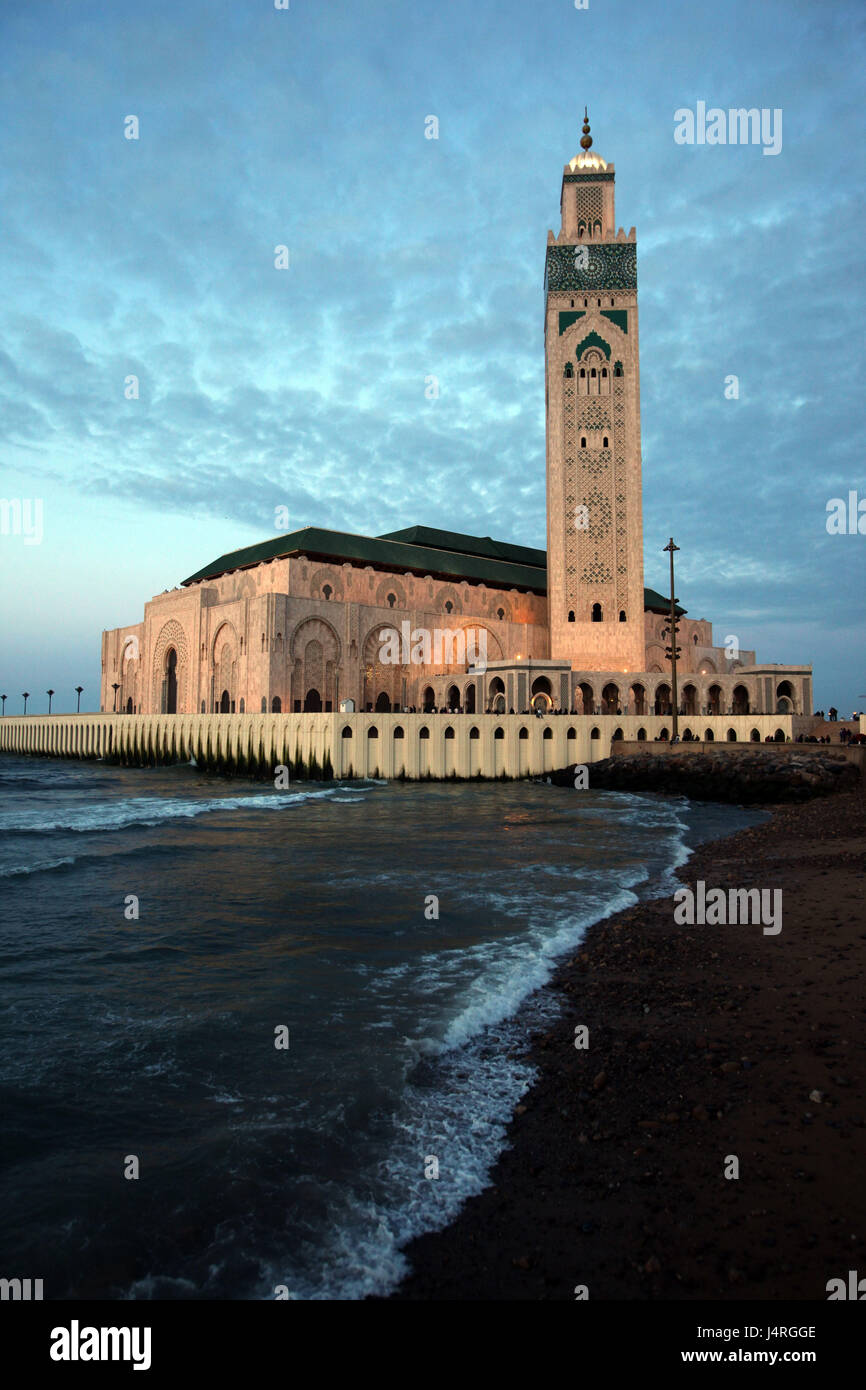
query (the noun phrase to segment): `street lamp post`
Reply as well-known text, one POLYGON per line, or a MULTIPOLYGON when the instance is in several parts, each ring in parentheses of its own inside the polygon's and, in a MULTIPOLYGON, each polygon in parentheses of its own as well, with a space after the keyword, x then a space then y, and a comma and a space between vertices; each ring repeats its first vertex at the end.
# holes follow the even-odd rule
POLYGON ((24 713, 26 716, 26 711, 27 701, 29 697, 29 692, 23 692, 24 708, 24 713))
POLYGON ((676 615, 675 583, 674 578, 674 553, 679 550, 671 537, 668 544, 663 550, 670 553, 670 646, 666 654, 671 658, 672 692, 672 742, 678 739, 678 700, 677 677, 677 659, 679 655, 679 648, 677 644, 678 625, 676 615))
POLYGON ((83 691, 83 687, 79 686, 74 688, 77 695, 77 713, 80 713, 80 698, 83 691))
POLYGON ((55 693, 53 689, 49 689, 46 693, 47 693, 49 701, 48 708, 48 714, 51 715, 51 705, 53 694, 55 693))
POLYGON ((114 699, 113 712, 116 712, 116 708, 117 692, 120 687, 119 683, 113 683, 112 688, 114 692, 114 699))
POLYGON ((3 694, 0 698, 2 701, 2 711, 0 711, 1 715, 5 715, 5 703, 7 698, 7 694, 3 694))

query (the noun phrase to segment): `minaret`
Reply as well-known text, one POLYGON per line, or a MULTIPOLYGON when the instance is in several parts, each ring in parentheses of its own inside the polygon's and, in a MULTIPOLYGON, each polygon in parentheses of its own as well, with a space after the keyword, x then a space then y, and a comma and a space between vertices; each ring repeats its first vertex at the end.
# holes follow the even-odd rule
POLYGON ((560 232, 549 232, 545 279, 548 595, 551 658, 569 661, 575 670, 641 671, 645 664, 637 287, 635 231, 615 230, 614 166, 595 153, 586 111, 580 151, 563 169, 560 232))

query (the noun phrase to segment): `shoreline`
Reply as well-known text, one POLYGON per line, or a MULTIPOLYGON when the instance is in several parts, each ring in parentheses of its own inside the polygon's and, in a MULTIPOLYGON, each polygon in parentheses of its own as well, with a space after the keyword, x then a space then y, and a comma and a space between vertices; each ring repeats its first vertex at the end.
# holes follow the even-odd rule
POLYGON ((546 989, 562 995, 563 1011, 552 1028, 531 1036, 526 1054, 539 1073, 508 1125, 506 1144, 483 1192, 467 1200, 448 1227, 416 1237, 404 1249, 411 1270, 390 1299, 574 1299, 576 1286, 601 1299, 826 1299, 826 1281, 866 1267, 866 1188, 861 1180, 866 1150, 866 1071, 859 963, 866 938, 866 786, 803 803, 766 805, 767 822, 700 843, 674 872, 684 886, 755 887, 783 890, 782 931, 765 935, 760 925, 677 926, 672 896, 649 898, 590 926, 576 955, 560 964, 546 989), (589 1028, 589 1049, 573 1046, 578 1024, 589 1028), (725 1178, 731 1155, 739 1161, 739 1178, 725 1178))

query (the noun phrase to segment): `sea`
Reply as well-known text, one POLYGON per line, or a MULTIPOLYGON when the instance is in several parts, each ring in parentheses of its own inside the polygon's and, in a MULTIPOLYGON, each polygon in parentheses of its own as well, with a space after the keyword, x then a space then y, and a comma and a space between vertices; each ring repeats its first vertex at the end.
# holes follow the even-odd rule
POLYGON ((295 783, 287 788, 203 774, 194 764, 148 769, 3 755, 0 766, 0 1276, 42 1279, 45 1299, 355 1299, 392 1292, 408 1269, 403 1247, 415 1235, 448 1224, 466 1199, 486 1186, 513 1109, 534 1078, 524 1050, 531 1031, 557 1022, 562 1004, 548 983, 559 959, 572 957, 591 923, 676 884, 671 874, 697 843, 761 821, 762 813, 681 799, 556 787, 544 781, 295 783))

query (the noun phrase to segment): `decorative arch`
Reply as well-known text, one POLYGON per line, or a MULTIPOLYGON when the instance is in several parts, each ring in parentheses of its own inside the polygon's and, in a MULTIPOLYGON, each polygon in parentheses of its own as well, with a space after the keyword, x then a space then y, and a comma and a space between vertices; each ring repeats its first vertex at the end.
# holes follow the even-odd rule
POLYGON ((395 609, 407 609, 409 605, 405 586, 396 575, 384 577, 377 587, 375 595, 375 605, 382 608, 395 609), (389 601, 393 596, 394 602, 389 601))
POLYGON ((220 712, 229 712, 236 708, 238 677, 238 659, 239 641, 237 632, 233 624, 227 620, 223 620, 218 626, 211 644, 210 655, 210 672, 214 701, 218 703, 220 712), (228 710, 223 708, 227 692, 228 710))
POLYGON ((577 345, 575 352, 575 356, 580 359, 588 349, 595 348, 603 351, 608 361, 611 359, 611 350, 610 345, 593 330, 577 345))
POLYGON ((331 601, 344 601, 344 578, 340 568, 329 566, 321 566, 314 571, 309 581, 309 592, 311 599, 325 599, 331 601), (330 590, 330 594, 325 593, 326 587, 330 590))
POLYGON ((403 683, 410 680, 418 668, 385 659, 389 656, 395 645, 395 639, 383 638, 382 633, 393 631, 396 635, 396 644, 402 659, 402 645, 399 627, 394 625, 394 619, 381 620, 368 630, 362 648, 362 708, 384 698, 388 700, 389 706, 399 708, 406 702, 403 698, 403 683))
POLYGON ((295 704, 287 707, 298 709, 300 701, 308 709, 307 699, 309 691, 315 691, 321 700, 320 708, 333 709, 336 701, 336 680, 341 661, 341 642, 333 626, 320 616, 302 619, 295 629, 290 642, 292 696, 295 704))
POLYGON ((459 593, 455 586, 447 584, 440 587, 437 591, 434 598, 435 611, 456 615, 462 614, 463 606, 459 593))
POLYGON ((152 662, 152 703, 151 707, 154 712, 160 712, 163 708, 166 659, 169 648, 173 648, 178 655, 175 669, 177 694, 176 701, 177 712, 187 712, 187 686, 189 663, 189 646, 185 632, 180 622, 175 619, 170 619, 161 628, 154 647, 152 662))

